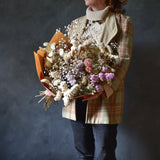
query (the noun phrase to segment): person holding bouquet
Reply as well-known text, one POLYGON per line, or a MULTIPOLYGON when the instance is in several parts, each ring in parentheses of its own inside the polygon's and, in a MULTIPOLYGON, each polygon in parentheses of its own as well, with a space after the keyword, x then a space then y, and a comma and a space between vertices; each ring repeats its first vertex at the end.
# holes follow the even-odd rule
POLYGON ((124 15, 123 5, 126 3, 126 0, 85 0, 85 3, 88 7, 86 11, 86 15, 76 19, 72 21, 68 34, 69 38, 71 38, 76 35, 77 40, 83 37, 87 36, 94 40, 98 43, 103 43, 105 47, 112 44, 117 44, 116 51, 118 55, 122 60, 121 67, 116 71, 115 76, 110 86, 106 84, 103 88, 102 94, 97 96, 98 98, 93 99, 93 97, 84 97, 88 100, 83 102, 81 98, 72 101, 70 105, 63 107, 62 116, 65 118, 71 119, 70 120, 73 132, 75 149, 78 151, 78 160, 93 160, 94 158, 98 160, 116 160, 115 149, 116 151, 117 142, 116 138, 117 134, 117 126, 121 123, 122 119, 123 106, 124 102, 124 94, 125 76, 129 66, 132 54, 133 38, 133 28, 132 19, 128 16, 124 15), (124 58, 129 56, 129 60, 124 58))

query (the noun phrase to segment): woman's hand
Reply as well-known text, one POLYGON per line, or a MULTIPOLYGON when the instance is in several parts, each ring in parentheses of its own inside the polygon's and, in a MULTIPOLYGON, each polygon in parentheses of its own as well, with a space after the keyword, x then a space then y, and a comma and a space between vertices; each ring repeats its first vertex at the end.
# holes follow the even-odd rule
POLYGON ((102 91, 90 96, 86 96, 82 97, 85 98, 81 101, 84 101, 98 98, 101 94, 103 97, 108 99, 114 92, 114 91, 110 86, 106 85, 102 86, 103 91, 102 89, 102 91))
POLYGON ((81 101, 84 101, 98 98, 102 93, 104 91, 93 94, 95 95, 86 96, 82 97, 85 98, 81 101))

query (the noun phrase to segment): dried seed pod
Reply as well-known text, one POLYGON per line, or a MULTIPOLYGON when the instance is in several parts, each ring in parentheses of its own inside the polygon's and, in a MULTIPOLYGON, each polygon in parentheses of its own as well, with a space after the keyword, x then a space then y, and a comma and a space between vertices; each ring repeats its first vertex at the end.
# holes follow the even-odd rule
POLYGON ((51 63, 53 63, 53 62, 52 58, 48 57, 45 58, 51 63))
POLYGON ((70 56, 69 54, 64 54, 63 58, 65 61, 69 61, 71 57, 70 56))
POLYGON ((43 83, 45 83, 49 85, 50 82, 51 81, 45 78, 40 81, 43 83))
POLYGON ((82 83, 83 85, 87 85, 88 84, 88 80, 86 76, 83 76, 82 79, 82 83))
POLYGON ((50 69, 52 66, 50 61, 46 58, 44 64, 44 68, 50 69))
POLYGON ((50 46, 52 50, 56 50, 55 49, 56 44, 54 43, 53 42, 50 46))

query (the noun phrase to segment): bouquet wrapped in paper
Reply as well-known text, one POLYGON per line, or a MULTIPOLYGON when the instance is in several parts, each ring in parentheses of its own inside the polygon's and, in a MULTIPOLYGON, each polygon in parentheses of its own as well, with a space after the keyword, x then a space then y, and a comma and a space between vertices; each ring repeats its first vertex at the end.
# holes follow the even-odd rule
POLYGON ((97 44, 92 41, 88 39, 82 39, 80 40, 76 39, 76 35, 71 39, 70 39, 58 30, 57 30, 50 42, 44 42, 43 47, 39 47, 38 51, 34 53, 37 72, 39 79, 46 89, 46 91, 42 91, 40 95, 45 95, 40 101, 46 99, 44 106, 50 107, 52 101, 59 101, 63 98, 64 106, 68 106, 70 104, 71 100, 77 98, 81 97, 85 97, 87 95, 91 95, 94 99, 96 94, 101 95, 103 86, 105 84, 111 85, 112 81, 114 77, 114 72, 116 71, 116 67, 120 65, 120 61, 119 57, 114 50, 116 45, 104 47, 105 46, 101 44, 97 44))

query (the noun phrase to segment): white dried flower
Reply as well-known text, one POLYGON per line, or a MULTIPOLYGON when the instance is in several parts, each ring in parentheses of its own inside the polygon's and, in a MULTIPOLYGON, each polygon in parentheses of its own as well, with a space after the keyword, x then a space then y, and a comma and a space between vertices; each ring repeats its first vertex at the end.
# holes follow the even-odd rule
POLYGON ((48 42, 44 42, 43 45, 44 47, 45 45, 45 47, 49 45, 49 43, 48 42))
POLYGON ((113 68, 111 68, 111 72, 115 72, 115 69, 113 68))
POLYGON ((54 72, 50 72, 49 74, 52 78, 56 79, 60 79, 60 73, 57 71, 52 71, 54 72))
POLYGON ((54 98, 55 101, 59 101, 62 97, 62 92, 58 90, 55 97, 54 98))
POLYGON ((72 45, 71 50, 72 52, 78 48, 74 46, 73 47, 72 45))
POLYGON ((52 82, 54 86, 58 86, 61 82, 61 80, 59 79, 55 80, 52 81, 52 82))
POLYGON ((70 99, 67 97, 65 97, 63 98, 64 106, 68 106, 70 103, 70 99))
POLYGON ((61 91, 64 92, 68 90, 68 87, 66 81, 61 81, 60 86, 59 84, 59 89, 63 90, 61 91))
POLYGON ((54 63, 53 62, 52 58, 48 57, 46 58, 50 63, 54 63))
POLYGON ((64 50, 65 49, 59 49, 59 54, 62 58, 63 57, 65 53, 64 50))
POLYGON ((78 41, 74 39, 71 39, 70 43, 71 41, 71 43, 74 47, 78 47, 78 41))
POLYGON ((73 87, 69 90, 71 90, 70 93, 71 96, 75 96, 77 93, 80 87, 78 84, 73 85, 75 86, 71 86, 73 87))
POLYGON ((51 51, 50 53, 49 51, 48 57, 52 57, 53 55, 53 51, 51 51))
POLYGON ((52 50, 56 50, 55 49, 56 44, 54 43, 53 42, 50 46, 52 50))

